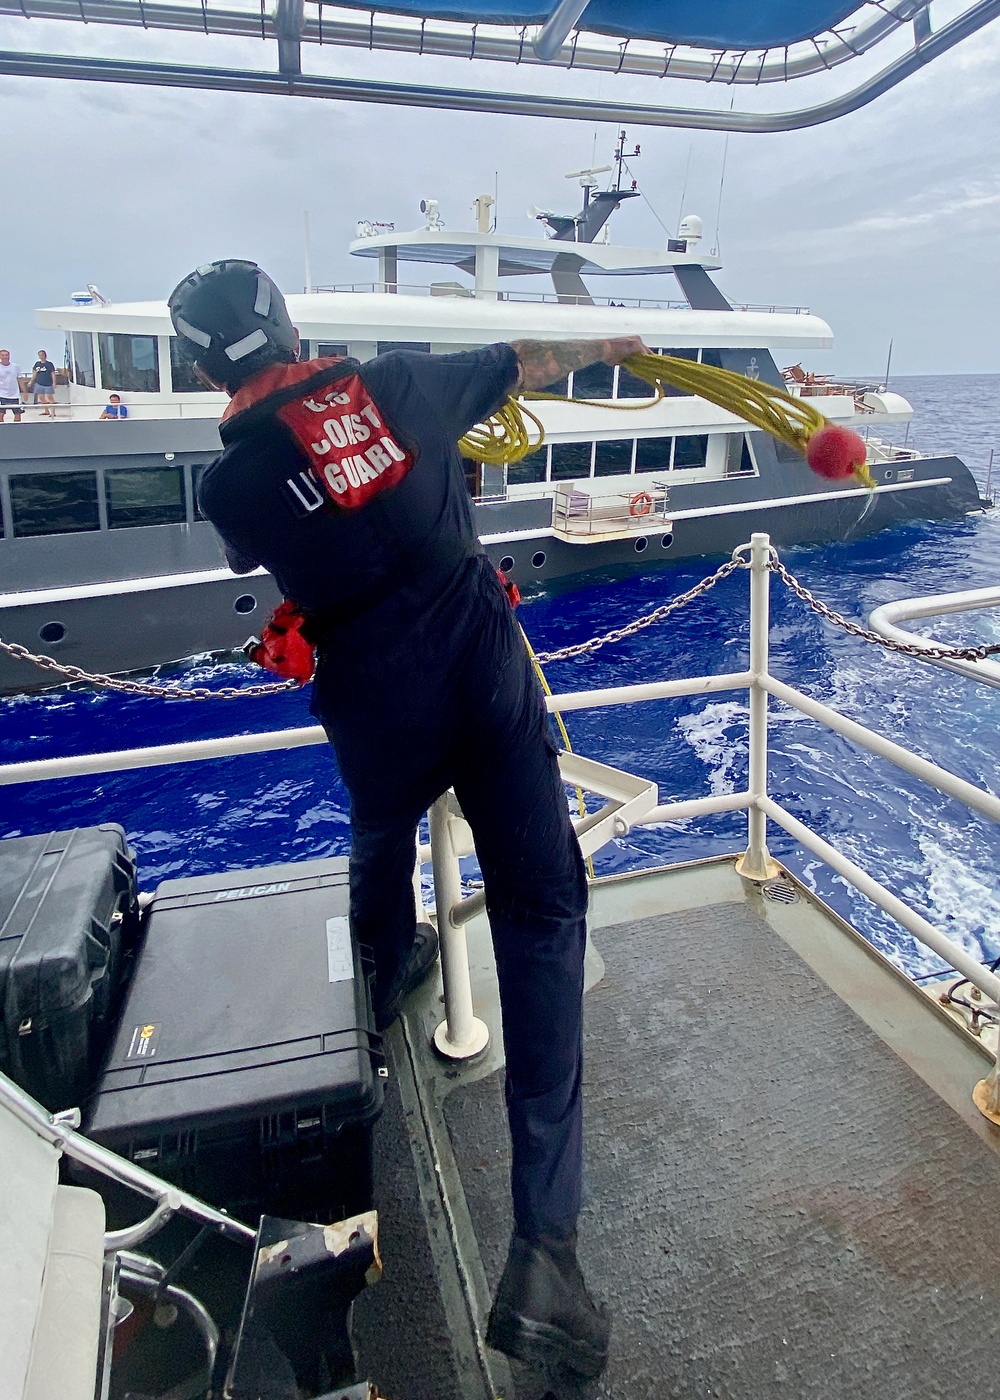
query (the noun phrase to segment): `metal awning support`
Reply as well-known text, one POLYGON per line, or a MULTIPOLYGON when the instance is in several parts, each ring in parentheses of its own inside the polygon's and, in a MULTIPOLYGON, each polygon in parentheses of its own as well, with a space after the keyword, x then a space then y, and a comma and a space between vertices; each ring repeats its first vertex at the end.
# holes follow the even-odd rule
POLYGON ((305 0, 277 0, 274 18, 274 25, 278 43, 278 60, 279 72, 290 77, 296 77, 302 74, 301 53, 301 38, 305 21, 305 0))
MULTIPOLYGON (((695 49, 647 43, 623 45, 601 35, 577 31, 572 42, 547 62, 550 67, 706 82, 726 86, 757 86, 780 83, 828 71, 866 53, 927 10, 930 0, 900 0, 889 9, 874 5, 867 17, 860 13, 856 22, 787 49, 735 50, 704 55, 695 49)), ((498 25, 478 25, 474 38, 468 25, 430 20, 419 24, 405 17, 375 10, 362 16, 310 0, 301 34, 302 43, 536 66, 543 63, 521 31, 498 25)), ((51 19, 126 27, 274 40, 277 36, 274 13, 182 0, 0 0, 0 14, 24 20, 51 19)), ((917 35, 921 43, 930 19, 917 35)))
POLYGON ((537 58, 543 62, 549 62, 558 54, 573 28, 586 8, 588 0, 560 0, 533 41, 532 48, 537 58))
MULTIPOLYGON (((368 21, 329 19, 318 6, 316 18, 306 15, 305 0, 280 0, 274 16, 234 11, 213 11, 207 0, 201 7, 149 0, 58 0, 0 0, 0 14, 131 25, 144 30, 158 27, 279 39, 278 73, 10 51, 0 52, 0 74, 213 90, 270 93, 407 106, 668 127, 756 133, 796 130, 829 121, 861 108, 1000 15, 1000 0, 972 0, 966 11, 932 32, 926 0, 903 0, 894 7, 877 6, 878 16, 849 33, 842 29, 817 37, 795 54, 767 50, 714 53, 652 45, 618 45, 595 36, 556 51, 553 64, 736 84, 782 81, 827 69, 858 55, 908 22, 914 26, 914 47, 858 87, 822 104, 777 112, 734 111, 583 99, 544 94, 393 83, 302 74, 300 44, 310 42, 522 63, 541 61, 522 33, 497 26, 471 37, 459 26, 385 24, 374 10, 368 21)), ((559 5, 548 23, 562 10, 563 22, 579 2, 564 10, 559 5)))

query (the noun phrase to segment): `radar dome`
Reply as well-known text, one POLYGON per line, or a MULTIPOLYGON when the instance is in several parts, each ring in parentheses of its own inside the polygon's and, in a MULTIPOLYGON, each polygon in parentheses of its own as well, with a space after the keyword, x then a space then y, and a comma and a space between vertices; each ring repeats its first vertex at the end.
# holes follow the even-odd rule
POLYGON ((698 243, 703 237, 703 221, 698 215, 688 215, 681 220, 678 230, 678 238, 686 240, 691 245, 698 243))

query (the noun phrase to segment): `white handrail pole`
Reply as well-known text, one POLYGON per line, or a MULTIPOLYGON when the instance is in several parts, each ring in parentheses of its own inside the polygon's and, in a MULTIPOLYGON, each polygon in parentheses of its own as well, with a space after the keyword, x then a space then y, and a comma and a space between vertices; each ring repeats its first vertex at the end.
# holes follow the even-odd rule
POLYGON ((768 676, 764 682, 770 694, 833 731, 873 753, 890 761, 896 766, 993 821, 1000 822, 1000 798, 951 773, 894 742, 837 712, 783 682, 768 676))
POLYGON ((445 1008, 445 1018, 434 1031, 434 1044, 440 1054, 451 1060, 466 1060, 481 1054, 489 1042, 489 1028, 474 1016, 467 942, 464 928, 454 921, 453 912, 461 902, 461 878, 458 858, 453 849, 448 796, 445 792, 432 806, 429 816, 431 851, 445 1008))
POLYGON ((767 533, 754 533, 751 538, 750 561, 750 670, 753 677, 749 697, 749 789, 752 799, 748 812, 748 849, 736 866, 741 875, 755 881, 765 881, 777 874, 777 868, 770 859, 766 843, 766 817, 756 802, 767 794, 767 752, 768 694, 762 683, 768 672, 769 595, 769 570, 770 542, 767 533))
POLYGON ((942 960, 995 1001, 1000 1002, 1000 977, 982 965, 974 955, 942 933, 895 895, 771 798, 765 796, 760 799, 768 815, 797 841, 820 858, 832 869, 912 934, 916 939, 937 954, 942 960))

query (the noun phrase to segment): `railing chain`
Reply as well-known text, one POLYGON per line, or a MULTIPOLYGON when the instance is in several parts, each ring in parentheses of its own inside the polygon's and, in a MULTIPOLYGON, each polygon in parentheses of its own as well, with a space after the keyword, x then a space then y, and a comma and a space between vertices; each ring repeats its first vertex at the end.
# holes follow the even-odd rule
POLYGON ((88 683, 127 694, 169 699, 232 699, 273 694, 299 688, 301 683, 295 680, 243 687, 223 687, 216 689, 205 687, 185 687, 144 682, 98 673, 89 673, 76 666, 62 664, 50 656, 34 654, 21 644, 7 642, 0 638, 0 652, 16 660, 22 660, 63 676, 70 680, 88 683))
POLYGON ((776 550, 771 547, 768 568, 794 593, 814 611, 825 620, 854 636, 890 651, 920 659, 979 661, 1000 653, 1000 644, 984 645, 976 647, 947 648, 938 646, 923 646, 895 641, 849 620, 815 597, 786 567, 779 559, 776 550))
POLYGON ((733 557, 712 574, 666 604, 624 626, 584 642, 553 651, 536 653, 536 660, 542 664, 568 659, 595 652, 603 647, 633 635, 661 620, 706 593, 719 582, 738 570, 749 568, 748 562, 741 557, 741 551, 737 550, 733 557))
MULTIPOLYGON (((0 638, 0 652, 16 660, 22 660, 75 681, 88 683, 127 694, 169 699, 226 699, 249 698, 293 690, 300 687, 300 681, 294 680, 242 687, 184 687, 151 683, 87 672, 78 667, 62 664, 49 656, 34 654, 20 644, 7 642, 0 638)), ((937 646, 920 646, 892 640, 849 620, 820 600, 786 568, 771 546, 768 567, 789 589, 823 619, 860 639, 879 646, 886 650, 918 659, 979 661, 1000 653, 1000 643, 975 647, 946 648, 937 646)), ((551 651, 535 653, 537 662, 542 665, 595 653, 605 646, 619 642, 659 622, 704 594, 733 573, 750 566, 742 554, 749 546, 742 546, 719 569, 667 603, 625 625, 583 642, 551 651)))

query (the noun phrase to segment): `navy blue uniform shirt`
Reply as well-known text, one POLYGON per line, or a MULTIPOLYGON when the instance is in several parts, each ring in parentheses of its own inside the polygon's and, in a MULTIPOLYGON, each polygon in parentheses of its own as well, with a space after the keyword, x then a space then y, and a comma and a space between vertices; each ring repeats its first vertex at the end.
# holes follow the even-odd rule
POLYGON ((475 532, 472 508, 456 443, 465 431, 494 412, 515 385, 520 369, 512 347, 502 344, 443 356, 403 350, 390 351, 360 366, 359 374, 395 436, 417 456, 415 464, 405 479, 355 511, 343 511, 330 502, 310 511, 300 504, 286 483, 304 469, 304 459, 281 423, 270 417, 240 431, 240 414, 221 427, 226 451, 204 472, 199 489, 200 509, 220 534, 231 562, 242 573, 260 564, 274 576, 284 596, 308 612, 347 619, 364 613, 384 599, 404 590, 415 610, 481 550, 475 532))

